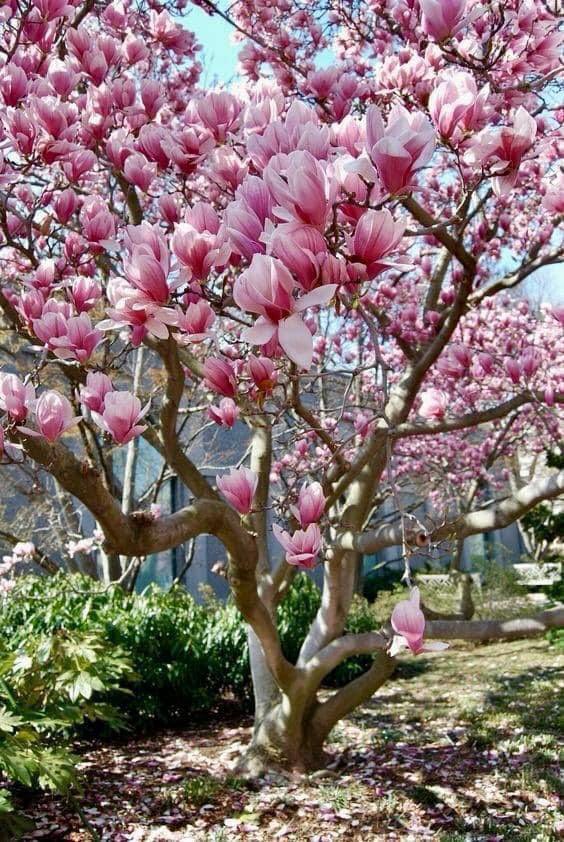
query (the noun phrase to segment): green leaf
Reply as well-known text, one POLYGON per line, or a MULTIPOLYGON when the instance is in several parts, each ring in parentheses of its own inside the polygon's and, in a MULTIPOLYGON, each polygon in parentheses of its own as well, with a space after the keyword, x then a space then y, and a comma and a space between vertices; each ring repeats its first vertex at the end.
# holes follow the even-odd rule
POLYGON ((22 724, 23 720, 20 716, 14 714, 7 710, 4 706, 0 706, 0 731, 7 733, 12 733, 18 726, 22 724))

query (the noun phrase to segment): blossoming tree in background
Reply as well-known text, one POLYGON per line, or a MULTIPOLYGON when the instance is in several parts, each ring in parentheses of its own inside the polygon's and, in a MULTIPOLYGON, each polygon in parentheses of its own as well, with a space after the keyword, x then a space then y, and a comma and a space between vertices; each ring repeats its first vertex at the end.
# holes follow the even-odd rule
MULTIPOLYGON (((53 481, 78 529, 87 510, 96 526, 72 549, 81 555, 100 545, 109 579, 122 580, 135 562, 206 533, 215 535, 227 549, 230 589, 249 626, 257 726, 245 763, 251 771, 273 762, 304 768, 323 763, 323 742, 336 722, 377 690, 393 669, 393 656, 404 646, 418 653, 442 640, 525 636, 564 622, 562 609, 519 621, 425 620, 416 589, 394 612, 390 625, 377 634, 343 634, 361 554, 401 546, 409 587, 412 550, 505 526, 564 489, 563 471, 521 485, 508 483, 508 466, 517 454, 557 446, 563 389, 563 307, 533 308, 520 294, 520 285, 539 268, 561 262, 564 201, 558 97, 559 44, 555 4, 549 0, 480 3, 473 0, 327 0, 306 4, 287 0, 197 4, 232 23, 241 44, 241 82, 228 91, 199 88, 198 46, 181 21, 190 4, 39 0, 11 0, 0 7, 0 249, 3 371, 0 377, 3 463, 53 481), (281 651, 273 616, 295 570, 323 565, 323 602, 294 665, 281 651), (250 429, 250 449, 213 483, 195 460, 184 430, 189 417, 197 435, 211 423, 231 429, 237 420, 250 429), (135 445, 141 436, 165 465, 156 484, 174 475, 188 490, 190 504, 168 515, 135 498, 135 445), (376 655, 366 674, 321 701, 317 691, 325 676, 346 657, 366 652, 376 655), (433 502, 432 517, 418 520, 406 505, 405 489, 418 489, 433 502)), ((52 563, 22 534, 14 555, 52 563)))

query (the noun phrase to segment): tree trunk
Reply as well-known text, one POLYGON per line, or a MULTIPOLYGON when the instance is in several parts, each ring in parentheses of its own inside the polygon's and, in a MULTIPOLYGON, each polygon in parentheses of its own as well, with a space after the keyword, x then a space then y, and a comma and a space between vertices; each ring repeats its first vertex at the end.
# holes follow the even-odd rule
MULTIPOLYGON (((260 705, 255 712, 255 722, 251 742, 236 764, 236 773, 254 778, 273 770, 307 772, 324 768, 331 756, 323 748, 333 728, 342 718, 371 697, 393 672, 394 660, 381 652, 377 652, 370 669, 355 680, 333 692, 324 700, 318 700, 318 686, 313 684, 305 677, 298 678, 291 689, 284 693, 277 691, 268 704, 265 692, 259 693, 260 705)), ((258 690, 255 685, 255 699, 258 690)))
POLYGON ((319 706, 313 697, 305 707, 302 701, 284 695, 259 717, 255 717, 255 723, 251 742, 236 764, 236 772, 244 776, 257 777, 273 770, 280 770, 306 772, 323 768, 326 764, 328 757, 323 748, 324 737, 313 727, 312 719, 319 706))

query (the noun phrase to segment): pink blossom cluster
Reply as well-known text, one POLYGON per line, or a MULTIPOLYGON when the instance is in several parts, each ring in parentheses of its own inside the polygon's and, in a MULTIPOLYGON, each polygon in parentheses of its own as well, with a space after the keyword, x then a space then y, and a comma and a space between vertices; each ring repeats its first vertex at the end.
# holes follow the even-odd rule
MULTIPOLYGON (((312 567, 321 553, 324 493, 318 483, 303 485, 305 477, 325 476, 352 463, 381 424, 392 389, 400 392, 417 361, 433 357, 401 424, 416 428, 395 447, 394 467, 401 482, 415 475, 428 484, 438 507, 476 478, 502 484, 504 467, 529 437, 535 450, 559 437, 557 410, 564 388, 561 306, 532 306, 514 294, 519 281, 562 259, 559 226, 564 208, 561 125, 564 112, 545 103, 559 65, 561 38, 557 17, 542 0, 485 4, 475 0, 392 0, 354 5, 346 16, 338 0, 307 4, 292 0, 232 4, 232 22, 257 37, 241 40, 239 84, 209 89, 199 87, 198 44, 174 9, 98 3, 82 17, 78 1, 40 0, 29 4, 6 3, 0 10, 0 244, 3 274, 0 304, 24 364, 0 375, 1 442, 5 453, 39 435, 51 446, 67 433, 80 448, 77 423, 103 444, 125 445, 141 434, 159 441, 158 423, 172 407, 185 414, 192 410, 228 430, 262 416, 276 429, 271 478, 279 491, 276 512, 296 519, 298 530, 274 529, 290 564, 312 567), (513 401, 515 418, 498 448, 504 414, 481 426, 456 429, 457 421, 513 401), (131 382, 136 347, 147 351, 140 384, 131 382), (316 60, 327 49, 334 49, 333 64, 316 60), (494 449, 499 463, 488 469, 494 449)), ((216 481, 221 494, 242 516, 253 512, 257 477, 242 467, 216 481)))

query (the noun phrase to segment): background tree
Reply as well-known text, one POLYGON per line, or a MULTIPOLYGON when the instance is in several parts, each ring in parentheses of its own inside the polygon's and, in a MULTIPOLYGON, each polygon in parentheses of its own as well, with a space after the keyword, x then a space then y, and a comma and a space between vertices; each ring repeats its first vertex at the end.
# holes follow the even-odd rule
POLYGON ((563 261, 558 227, 564 205, 558 155, 562 111, 557 107, 558 21, 550 3, 400 2, 234 3, 228 13, 209 1, 197 4, 231 22, 241 38, 244 81, 230 91, 198 89, 197 43, 176 16, 186 5, 13 0, 2 7, 0 210, 3 331, 9 336, 0 388, 5 464, 37 465, 75 506, 83 536, 102 545, 106 578, 125 582, 145 557, 210 532, 225 545, 232 594, 249 627, 256 714, 255 736, 245 762, 252 771, 274 762, 305 768, 323 763, 323 744, 333 725, 386 681, 401 644, 422 652, 424 637, 479 639, 532 634, 564 621, 562 609, 514 622, 425 621, 414 589, 380 633, 343 635, 361 554, 400 545, 408 585, 414 548, 505 526, 564 489, 562 470, 511 491, 505 463, 521 448, 538 452, 560 436, 558 406, 562 401, 562 307, 532 308, 515 292, 537 269, 563 261), (273 616, 295 570, 324 563, 322 604, 294 664, 282 652, 273 616), (192 502, 170 515, 151 508, 151 495, 135 498, 139 437, 160 456, 159 485, 173 475, 186 487, 192 502), (237 418, 249 428, 249 448, 214 484, 199 439, 208 422, 231 428, 237 418), (366 673, 321 702, 317 692, 324 677, 345 658, 374 652, 373 665, 366 673), (400 485, 431 488, 433 515, 423 524, 406 508, 400 485), (315 57, 332 44, 336 63, 318 70, 315 57), (383 513, 391 498, 396 517, 383 513))

